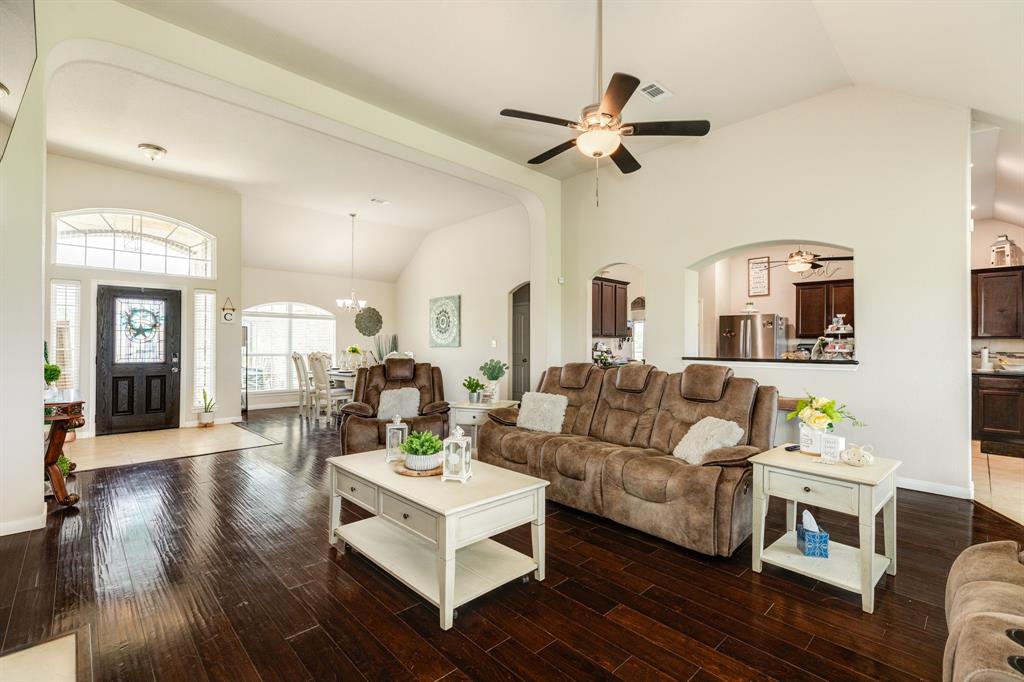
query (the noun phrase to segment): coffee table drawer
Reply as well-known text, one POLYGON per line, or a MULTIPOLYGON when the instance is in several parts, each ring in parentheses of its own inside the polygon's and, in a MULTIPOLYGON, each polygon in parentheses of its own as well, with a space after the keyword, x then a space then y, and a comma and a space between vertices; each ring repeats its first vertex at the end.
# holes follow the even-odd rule
POLYGON ((433 514, 411 504, 386 492, 382 492, 382 502, 381 515, 436 543, 437 537, 437 517, 433 514))
POLYGON ((828 481, 818 478, 768 468, 766 472, 765 488, 768 494, 845 513, 858 514, 858 488, 854 484, 838 481, 828 481))
POLYGON ((370 511, 376 511, 376 502, 377 490, 376 486, 357 478, 339 472, 337 476, 336 492, 345 498, 349 499, 370 511))
POLYGON ((485 422, 487 418, 485 412, 478 410, 454 409, 454 422, 458 425, 479 425, 485 422))

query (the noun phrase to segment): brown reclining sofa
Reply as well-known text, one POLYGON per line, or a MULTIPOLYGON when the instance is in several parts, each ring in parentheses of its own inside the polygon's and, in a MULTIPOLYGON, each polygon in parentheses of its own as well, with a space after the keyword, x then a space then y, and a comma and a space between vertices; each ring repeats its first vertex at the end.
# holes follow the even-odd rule
POLYGON ((750 456, 772 447, 778 403, 778 390, 747 378, 735 378, 730 367, 691 364, 684 372, 669 374, 650 365, 636 364, 605 370, 588 363, 575 363, 550 368, 542 375, 538 391, 567 396, 568 404, 561 434, 530 431, 516 426, 518 407, 495 409, 479 431, 479 460, 549 480, 548 498, 576 509, 602 516, 707 555, 730 556, 751 534, 752 508, 750 456), (733 421, 745 430, 739 446, 710 451, 699 467, 671 454, 690 427, 707 415, 733 421))

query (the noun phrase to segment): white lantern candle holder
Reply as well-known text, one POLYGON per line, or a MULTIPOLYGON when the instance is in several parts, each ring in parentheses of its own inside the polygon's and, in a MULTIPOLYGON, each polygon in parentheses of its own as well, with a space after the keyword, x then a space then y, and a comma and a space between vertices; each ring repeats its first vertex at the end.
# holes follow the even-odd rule
POLYGON ((445 439, 443 449, 443 466, 442 477, 443 481, 451 480, 465 482, 472 476, 472 439, 464 434, 463 428, 456 426, 449 438, 445 439))
POLYGON ((386 427, 386 462, 399 461, 404 460, 404 454, 401 450, 401 446, 408 436, 409 432, 409 426, 402 422, 400 415, 395 415, 392 420, 386 427))

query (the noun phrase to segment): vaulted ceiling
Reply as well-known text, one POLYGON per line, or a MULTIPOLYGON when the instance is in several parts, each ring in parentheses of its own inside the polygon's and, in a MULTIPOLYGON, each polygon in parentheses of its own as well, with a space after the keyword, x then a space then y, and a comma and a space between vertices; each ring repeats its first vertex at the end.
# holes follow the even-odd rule
MULTIPOLYGON (((606 0, 604 72, 623 71, 666 85, 674 96, 656 104, 636 95, 624 111, 628 120, 707 118, 721 127, 851 83, 892 89, 969 107, 1017 121, 1024 115, 1024 3, 998 0, 949 0, 942 2, 882 0, 775 0, 768 2, 606 0)), ((506 2, 431 0, 404 2, 295 0, 290 2, 127 0, 131 5, 514 160, 523 161, 570 137, 558 127, 498 117, 500 108, 511 107, 573 119, 584 105, 594 102, 595 3, 590 1, 506 2)), ((541 171, 562 178, 593 168, 593 162, 573 152, 540 167, 541 171)), ((631 139, 628 146, 641 161, 645 151, 675 139, 631 139)))

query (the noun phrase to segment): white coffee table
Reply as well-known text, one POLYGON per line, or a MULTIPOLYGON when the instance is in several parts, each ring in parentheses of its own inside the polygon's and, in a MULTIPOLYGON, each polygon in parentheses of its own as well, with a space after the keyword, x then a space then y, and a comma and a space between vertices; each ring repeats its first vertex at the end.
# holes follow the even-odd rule
POLYGON ((442 481, 440 477, 406 477, 394 472, 392 463, 386 463, 383 450, 329 458, 331 493, 329 539, 334 546, 340 538, 343 552, 347 544, 440 609, 440 626, 446 630, 452 627, 455 608, 506 583, 534 572, 536 580, 544 580, 546 481, 474 460, 472 478, 467 482, 442 481), (525 523, 532 523, 532 558, 488 538, 525 523), (340 520, 342 497, 377 516, 344 525, 340 520))
POLYGON ((753 532, 752 571, 761 572, 763 562, 776 565, 862 595, 862 611, 873 613, 875 585, 884 573, 896 575, 896 497, 895 472, 901 461, 876 457, 872 466, 856 467, 841 463, 830 465, 821 463, 819 457, 787 451, 781 446, 749 458, 753 465, 753 532), (798 502, 857 516, 859 524, 859 547, 851 547, 829 539, 829 558, 807 557, 797 549, 796 524, 798 502), (764 523, 771 495, 787 500, 787 533, 764 549, 764 523), (875 517, 881 509, 884 517, 884 555, 875 554, 875 517))

